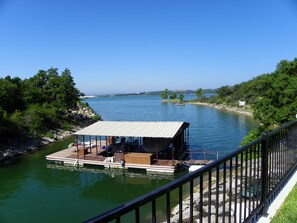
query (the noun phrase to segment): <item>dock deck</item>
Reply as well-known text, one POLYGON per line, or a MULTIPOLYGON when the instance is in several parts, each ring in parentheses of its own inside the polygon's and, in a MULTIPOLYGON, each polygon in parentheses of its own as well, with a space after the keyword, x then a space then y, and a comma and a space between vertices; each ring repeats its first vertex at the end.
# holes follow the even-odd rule
POLYGON ((46 156, 46 159, 50 161, 76 166, 77 165, 83 166, 84 165, 92 165, 103 166, 106 168, 110 168, 133 169, 144 169, 147 171, 155 172, 174 173, 179 162, 172 160, 153 160, 152 164, 146 164, 130 163, 126 162, 123 166, 120 161, 116 161, 116 159, 112 159, 108 157, 106 157, 99 155, 105 151, 101 149, 92 148, 89 152, 85 154, 84 158, 79 158, 76 151, 76 147, 71 147, 73 148, 68 148, 54 153, 46 156))

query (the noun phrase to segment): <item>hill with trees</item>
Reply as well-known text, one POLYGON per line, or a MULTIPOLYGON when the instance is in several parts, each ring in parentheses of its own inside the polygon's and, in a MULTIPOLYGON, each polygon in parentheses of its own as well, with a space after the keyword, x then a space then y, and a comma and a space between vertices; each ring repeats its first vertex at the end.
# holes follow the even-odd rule
POLYGON ((233 106, 238 106, 238 101, 245 101, 247 107, 252 107, 254 118, 262 123, 264 127, 267 127, 276 125, 280 125, 296 118, 297 110, 297 58, 291 61, 282 60, 277 66, 275 71, 271 73, 261 75, 246 82, 232 86, 224 86, 216 90, 217 95, 207 100, 216 103, 221 103, 233 106))
MULTIPOLYGON (((297 110, 297 57, 292 61, 282 60, 276 67, 275 72, 260 75, 248 81, 232 86, 223 86, 215 90, 215 94, 213 96, 209 97, 204 96, 206 91, 198 88, 195 92, 198 98, 190 101, 191 102, 198 102, 222 105, 222 107, 226 106, 233 107, 240 107, 239 102, 245 102, 243 108, 250 110, 253 112, 254 119, 259 121, 265 129, 266 128, 281 125, 296 118, 297 110)), ((170 97, 169 90, 165 89, 161 95, 162 100, 170 97)))
MULTIPOLYGON (((215 90, 215 94, 209 98, 204 95, 205 91, 199 88, 195 91, 197 98, 187 102, 198 103, 207 103, 211 105, 218 105, 223 108, 227 106, 230 107, 239 107, 239 101, 244 102, 245 105, 241 107, 252 111, 254 119, 260 122, 261 126, 257 129, 253 129, 243 141, 242 145, 252 141, 260 136, 262 132, 283 124, 297 118, 297 57, 292 61, 282 60, 277 64, 275 72, 263 74, 245 82, 231 86, 223 86, 215 90)), ((170 92, 167 88, 161 95, 162 99, 170 98, 170 92)))
MULTIPOLYGON (((8 76, 4 78, 0 78, 0 142, 6 143, 12 140, 25 140, 29 138, 41 138, 45 136, 51 137, 53 130, 60 129, 70 130, 82 120, 78 119, 79 116, 76 111, 82 106, 86 106, 81 103, 79 97, 81 93, 75 86, 70 70, 66 68, 60 75, 57 68, 51 68, 46 71, 41 70, 31 78, 23 80, 17 77, 12 78, 8 76)), ((98 120, 99 116, 94 115, 91 119, 98 120)))

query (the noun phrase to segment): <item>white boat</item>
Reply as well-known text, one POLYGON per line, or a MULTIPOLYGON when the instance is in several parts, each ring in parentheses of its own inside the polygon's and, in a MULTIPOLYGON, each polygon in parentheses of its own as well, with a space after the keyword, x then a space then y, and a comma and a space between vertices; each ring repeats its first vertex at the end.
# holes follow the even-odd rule
POLYGON ((197 170, 203 167, 205 165, 191 165, 189 168, 189 172, 192 172, 197 170))

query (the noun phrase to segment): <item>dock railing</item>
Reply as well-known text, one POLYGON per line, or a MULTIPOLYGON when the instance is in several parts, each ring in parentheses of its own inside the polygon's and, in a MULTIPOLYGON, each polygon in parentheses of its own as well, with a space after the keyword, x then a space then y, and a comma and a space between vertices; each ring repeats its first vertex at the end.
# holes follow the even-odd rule
POLYGON ((193 150, 187 150, 185 153, 187 158, 188 156, 189 160, 194 160, 198 158, 198 160, 212 160, 219 159, 219 151, 217 150, 211 150, 207 149, 197 150, 191 149, 193 150))
POLYGON ((260 138, 249 144, 215 161, 164 186, 100 215, 85 221, 88 222, 174 222, 254 222, 266 213, 269 205, 275 198, 290 178, 297 168, 297 119, 275 130, 265 134, 260 138))

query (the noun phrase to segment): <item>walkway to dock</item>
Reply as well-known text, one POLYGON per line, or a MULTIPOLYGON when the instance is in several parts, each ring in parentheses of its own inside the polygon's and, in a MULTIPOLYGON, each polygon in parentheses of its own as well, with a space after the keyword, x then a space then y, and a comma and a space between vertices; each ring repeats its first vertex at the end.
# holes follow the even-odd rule
POLYGON ((68 148, 46 156, 47 160, 56 162, 75 166, 76 165, 86 165, 84 164, 103 166, 107 168, 122 168, 129 169, 127 168, 138 169, 145 169, 146 171, 159 172, 174 173, 175 170, 178 164, 178 162, 174 160, 154 160, 153 164, 151 165, 146 164, 124 163, 124 165, 119 161, 115 161, 115 159, 110 157, 106 157, 99 154, 102 153, 106 150, 104 150, 97 148, 97 154, 96 152, 96 148, 92 148, 92 149, 89 153, 85 154, 85 158, 77 158, 76 146, 71 148, 68 148))

